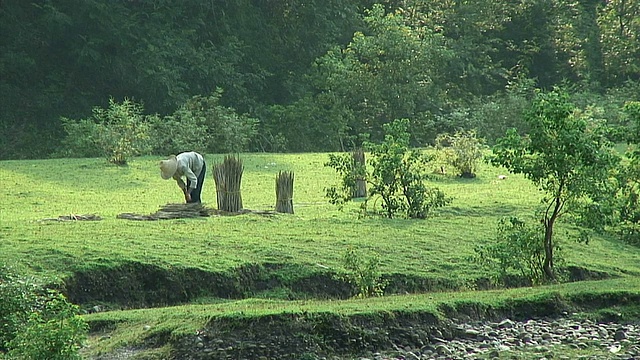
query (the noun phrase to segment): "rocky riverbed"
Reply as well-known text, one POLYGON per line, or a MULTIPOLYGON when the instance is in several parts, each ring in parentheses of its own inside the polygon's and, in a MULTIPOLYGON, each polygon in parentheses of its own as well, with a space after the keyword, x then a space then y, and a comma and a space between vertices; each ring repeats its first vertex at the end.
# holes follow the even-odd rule
POLYGON ((337 330, 343 338, 332 338, 308 334, 308 340, 300 341, 306 335, 297 331, 290 336, 299 340, 286 339, 286 334, 276 331, 270 334, 254 329, 258 335, 249 339, 245 336, 231 338, 205 331, 182 343, 182 359, 256 359, 260 360, 281 359, 316 360, 375 360, 398 359, 413 360, 434 359, 438 360, 457 359, 487 359, 498 358, 521 359, 640 359, 640 324, 602 323, 587 320, 559 319, 517 321, 506 319, 499 321, 476 321, 460 323, 451 322, 443 326, 422 326, 418 323, 408 324, 403 328, 373 328, 366 332, 337 330), (353 344, 348 350, 345 344, 353 344))
POLYGON ((594 355, 582 355, 590 359, 640 359, 640 324, 598 323, 586 320, 580 321, 566 319, 548 320, 530 320, 522 322, 506 319, 499 322, 481 322, 454 324, 454 338, 446 339, 435 334, 421 348, 403 347, 397 346, 393 352, 375 353, 368 357, 360 357, 361 360, 370 359, 435 359, 439 360, 458 359, 498 358, 502 354, 510 354, 510 359, 523 353, 539 354, 536 359, 574 359, 579 350, 586 350, 594 355))

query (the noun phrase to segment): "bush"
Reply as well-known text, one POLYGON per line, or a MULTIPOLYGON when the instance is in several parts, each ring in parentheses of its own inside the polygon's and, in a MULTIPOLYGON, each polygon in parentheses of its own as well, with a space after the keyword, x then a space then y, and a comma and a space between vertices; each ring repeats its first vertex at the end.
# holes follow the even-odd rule
MULTIPOLYGON (((476 254, 474 260, 496 273, 496 281, 506 286, 507 279, 514 273, 535 284, 541 283, 544 279, 544 273, 543 266, 545 254, 544 243, 544 230, 542 226, 537 227, 528 225, 517 217, 499 219, 495 242, 488 244, 479 245, 475 249, 476 254)), ((556 262, 558 258, 556 254, 556 262)))
POLYGON ((388 281, 383 279, 379 270, 380 258, 378 253, 366 259, 353 248, 348 248, 343 257, 343 261, 346 272, 344 276, 345 280, 357 288, 358 292, 356 297, 360 298, 378 296, 382 296, 387 285, 388 281))
POLYGON ((186 151, 196 151, 202 153, 206 152, 208 142, 206 137, 207 127, 199 121, 198 117, 194 116, 193 112, 188 110, 183 106, 177 110, 171 115, 156 119, 151 125, 152 153, 165 155, 172 154, 177 154, 186 151))
POLYGON ((457 171, 459 176, 466 178, 472 178, 476 176, 476 171, 479 161, 483 156, 483 140, 477 138, 475 129, 468 131, 459 131, 454 134, 441 134, 436 139, 436 149, 439 157, 443 158, 444 162, 454 167, 457 171))
POLYGON ((326 189, 326 196, 329 200, 330 203, 342 208, 344 204, 354 198, 354 189, 356 188, 358 179, 367 179, 367 171, 366 164, 356 162, 352 154, 343 153, 341 154, 329 154, 329 161, 323 165, 332 168, 337 172, 340 177, 340 184, 326 189))
POLYGON ((381 144, 365 143, 371 153, 370 162, 372 170, 368 177, 367 182, 371 184, 370 191, 370 196, 380 196, 383 201, 383 212, 387 218, 392 218, 397 213, 401 211, 405 213, 407 217, 425 219, 433 209, 444 206, 452 200, 437 188, 429 188, 424 184, 428 177, 425 170, 431 158, 417 150, 409 150, 408 120, 402 119, 384 125, 385 139, 381 144))
POLYGON ((257 120, 244 115, 237 114, 234 109, 219 105, 223 90, 217 89, 211 96, 196 95, 190 99, 172 115, 155 124, 154 129, 155 139, 160 141, 154 144, 154 153, 173 154, 188 150, 198 150, 202 152, 217 153, 233 153, 247 150, 248 144, 256 135, 257 120))
POLYGON ((369 192, 364 204, 365 210, 368 202, 371 198, 379 196, 383 200, 382 213, 385 217, 392 218, 399 213, 404 213, 407 217, 423 219, 428 217, 433 209, 444 206, 452 200, 437 188, 428 188, 425 183, 428 178, 425 171, 430 158, 417 150, 409 150, 408 120, 404 119, 385 125, 385 140, 380 144, 366 142, 365 146, 370 152, 368 163, 369 167, 354 166, 352 157, 347 154, 339 155, 330 155, 330 160, 324 165, 334 168, 341 177, 340 185, 327 188, 326 195, 331 203, 341 206, 352 198, 352 189, 358 179, 363 179, 370 185, 369 192))
POLYGON ((63 150, 57 155, 80 157, 102 155, 111 163, 124 165, 130 157, 146 153, 150 151, 149 140, 149 123, 153 117, 142 115, 143 110, 142 106, 126 98, 122 103, 117 103, 114 99, 110 99, 108 109, 94 107, 92 118, 86 119, 74 120, 66 118, 61 119, 64 131, 68 134, 63 141, 63 150))
POLYGON ((489 143, 493 144, 496 140, 510 128, 516 128, 519 134, 524 134, 530 129, 524 120, 523 114, 534 96, 535 80, 526 78, 522 76, 518 76, 507 85, 507 91, 486 97, 482 97, 476 100, 471 107, 470 112, 472 128, 476 128, 480 137, 487 139, 489 143))
POLYGON ((88 327, 84 320, 78 315, 78 307, 68 302, 63 295, 54 290, 46 289, 36 283, 34 279, 21 277, 15 275, 5 268, 0 268, 0 355, 7 359, 37 359, 66 360, 81 359, 78 351, 87 336, 88 327))

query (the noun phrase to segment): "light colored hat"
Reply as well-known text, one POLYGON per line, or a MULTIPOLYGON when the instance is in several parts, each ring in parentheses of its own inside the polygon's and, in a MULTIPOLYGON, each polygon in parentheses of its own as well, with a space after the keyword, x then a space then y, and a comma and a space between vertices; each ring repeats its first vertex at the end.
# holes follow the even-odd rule
POLYGON ((173 177, 173 176, 176 172, 178 164, 177 159, 175 155, 171 155, 167 160, 162 160, 159 164, 161 172, 161 177, 166 180, 167 180, 173 177))

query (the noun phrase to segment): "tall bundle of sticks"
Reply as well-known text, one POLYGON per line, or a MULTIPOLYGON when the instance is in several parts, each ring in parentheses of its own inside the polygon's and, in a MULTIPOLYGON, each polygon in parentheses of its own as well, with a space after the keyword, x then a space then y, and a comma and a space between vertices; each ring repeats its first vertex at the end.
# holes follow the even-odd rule
POLYGON ((232 212, 237 212, 243 209, 241 191, 241 182, 243 171, 243 167, 242 160, 234 158, 236 157, 229 155, 227 155, 222 163, 214 165, 213 173, 216 186, 218 209, 223 211, 232 212))
POLYGON ((294 213, 293 206, 293 188, 294 176, 293 172, 280 171, 276 177, 276 212, 285 213, 294 213))
POLYGON ((367 196, 366 183, 365 176, 366 170, 365 155, 363 149, 359 148, 352 152, 352 166, 353 166, 352 170, 354 173, 356 180, 355 184, 352 190, 352 198, 361 198, 367 196))

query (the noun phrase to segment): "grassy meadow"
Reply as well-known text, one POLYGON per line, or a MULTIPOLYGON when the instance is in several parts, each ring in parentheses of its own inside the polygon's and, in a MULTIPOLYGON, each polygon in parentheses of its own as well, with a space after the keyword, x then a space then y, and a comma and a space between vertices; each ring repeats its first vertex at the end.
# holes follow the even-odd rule
MULTIPOLYGON (((491 275, 469 260, 475 245, 492 241, 499 217, 514 215, 529 217, 539 203, 541 194, 524 177, 507 174, 505 181, 497 178, 504 170, 483 164, 476 179, 461 179, 451 175, 434 175, 431 183, 453 198, 452 203, 427 220, 389 219, 358 216, 358 203, 350 204, 342 211, 329 204, 324 195, 324 188, 338 181, 335 172, 323 165, 328 159, 327 154, 261 154, 240 154, 244 164, 242 192, 244 208, 255 210, 273 210, 275 203, 275 177, 280 170, 294 171, 294 214, 220 216, 198 219, 148 221, 134 221, 115 218, 120 213, 150 214, 166 203, 183 202, 182 194, 173 180, 161 180, 157 164, 160 157, 137 157, 122 167, 110 165, 103 159, 61 159, 0 162, 0 262, 27 273, 42 275, 62 281, 73 274, 130 263, 147 264, 167 269, 193 268, 208 272, 227 272, 251 264, 275 264, 292 266, 291 277, 302 276, 307 272, 322 271, 341 272, 344 252, 351 246, 364 254, 380 253, 382 262, 379 268, 384 275, 400 274, 412 277, 450 279, 463 284, 491 275), (97 214, 102 221, 59 221, 45 220, 71 214, 97 214)), ((367 299, 336 301, 305 300, 289 301, 279 298, 276 292, 261 294, 260 299, 224 300, 203 298, 188 305, 162 308, 107 312, 87 315, 89 321, 113 320, 119 324, 102 348, 130 344, 148 335, 139 330, 139 324, 153 324, 165 331, 180 333, 193 331, 214 317, 241 313, 246 316, 283 312, 322 311, 341 313, 411 309, 434 311, 442 302, 461 301, 499 302, 508 299, 534 297, 552 293, 571 294, 586 292, 640 291, 640 250, 603 236, 593 238, 587 246, 569 239, 577 230, 570 225, 561 224, 557 232, 567 264, 607 274, 612 278, 607 280, 493 291, 473 291, 473 285, 463 292, 398 295, 367 299)), ((212 175, 212 164, 223 161, 222 155, 207 155, 208 168, 202 198, 207 206, 215 207, 215 186, 212 175)))

